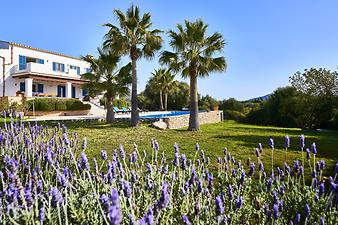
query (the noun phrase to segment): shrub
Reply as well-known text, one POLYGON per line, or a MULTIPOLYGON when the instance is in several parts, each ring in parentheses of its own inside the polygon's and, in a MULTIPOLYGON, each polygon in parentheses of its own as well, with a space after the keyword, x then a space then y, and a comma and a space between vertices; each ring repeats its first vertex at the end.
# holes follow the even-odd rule
POLYGON ((335 129, 338 129, 338 109, 335 109, 333 113, 332 119, 330 121, 331 127, 335 129))
POLYGON ((238 121, 240 122, 244 120, 245 116, 243 113, 237 111, 231 110, 224 110, 224 119, 227 120, 233 120, 238 121))
POLYGON ((77 99, 68 99, 48 98, 43 98, 39 99, 31 100, 27 101, 27 107, 31 112, 33 109, 33 102, 34 104, 34 110, 37 111, 63 111, 82 110, 86 110, 91 108, 90 104, 85 104, 79 100, 77 99))
POLYGON ((59 111, 63 111, 67 110, 67 106, 66 101, 56 101, 55 104, 55 110, 59 111))

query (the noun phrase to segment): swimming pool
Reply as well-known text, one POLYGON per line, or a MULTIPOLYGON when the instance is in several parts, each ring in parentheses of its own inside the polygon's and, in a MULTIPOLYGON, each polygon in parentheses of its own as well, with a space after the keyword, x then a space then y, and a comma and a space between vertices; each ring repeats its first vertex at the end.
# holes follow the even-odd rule
POLYGON ((188 111, 173 111, 169 113, 165 113, 150 115, 140 116, 141 119, 145 119, 150 118, 148 119, 164 118, 175 116, 184 115, 190 114, 190 112, 188 111))

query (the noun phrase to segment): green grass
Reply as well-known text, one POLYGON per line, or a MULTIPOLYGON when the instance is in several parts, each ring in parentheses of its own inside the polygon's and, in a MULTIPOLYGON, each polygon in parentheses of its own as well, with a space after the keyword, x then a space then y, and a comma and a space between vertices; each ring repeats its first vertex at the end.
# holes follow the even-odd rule
POLYGON ((87 153, 89 157, 93 157, 100 158, 100 150, 107 150, 108 154, 112 154, 113 149, 118 149, 120 144, 122 144, 126 152, 130 153, 133 149, 133 144, 136 143, 141 151, 146 150, 149 154, 151 150, 151 138, 157 139, 159 143, 161 152, 165 150, 168 160, 172 160, 173 156, 173 146, 176 141, 179 146, 180 152, 185 154, 191 159, 195 153, 195 144, 199 143, 201 149, 205 151, 205 155, 210 157, 213 165, 216 166, 216 156, 223 156, 223 148, 226 147, 237 160, 240 159, 243 165, 249 159, 257 164, 257 159, 255 155, 255 149, 260 141, 264 148, 262 157, 266 171, 271 168, 271 152, 268 142, 271 136, 274 140, 275 144, 274 159, 274 165, 282 167, 284 162, 284 152, 283 148, 285 135, 289 135, 291 139, 291 147, 288 151, 287 156, 288 163, 292 163, 295 159, 301 159, 301 155, 299 147, 299 136, 305 133, 306 146, 310 146, 312 142, 316 142, 318 152, 316 159, 325 159, 326 165, 326 174, 332 174, 336 162, 338 162, 338 131, 303 131, 299 129, 258 126, 242 124, 232 121, 227 121, 215 124, 202 125, 200 132, 190 132, 183 129, 175 130, 158 130, 153 128, 146 124, 138 128, 130 128, 127 124, 123 123, 108 125, 98 122, 70 122, 66 123, 69 132, 78 132, 81 141, 83 136, 87 138, 88 146, 87 153))

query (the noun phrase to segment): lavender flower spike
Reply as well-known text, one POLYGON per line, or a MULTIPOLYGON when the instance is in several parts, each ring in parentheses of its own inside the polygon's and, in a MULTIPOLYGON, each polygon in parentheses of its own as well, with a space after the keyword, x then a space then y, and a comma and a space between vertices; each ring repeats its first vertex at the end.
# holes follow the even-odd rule
POLYGON ((300 137, 300 147, 303 148, 305 147, 305 137, 303 133, 300 137))
POLYGON ((289 148, 290 146, 290 139, 288 135, 285 136, 284 148, 289 148))

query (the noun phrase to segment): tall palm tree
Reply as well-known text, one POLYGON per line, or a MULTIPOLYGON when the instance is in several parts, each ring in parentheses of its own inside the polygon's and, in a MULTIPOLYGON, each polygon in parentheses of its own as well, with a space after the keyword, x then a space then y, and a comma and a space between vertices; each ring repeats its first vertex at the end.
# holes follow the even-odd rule
POLYGON ((152 72, 152 76, 149 81, 148 84, 149 82, 150 87, 154 90, 159 92, 160 104, 160 110, 164 110, 163 99, 163 93, 162 89, 163 83, 162 84, 163 80, 162 82, 163 75, 165 72, 165 70, 163 69, 159 69, 152 72))
POLYGON ((150 13, 145 13, 140 17, 139 7, 132 5, 126 12, 126 14, 117 9, 113 11, 117 18, 119 26, 116 26, 110 23, 103 24, 110 29, 105 36, 104 49, 113 52, 118 55, 129 55, 132 65, 132 96, 131 101, 132 101, 131 124, 133 126, 138 126, 139 122, 139 118, 137 96, 137 77, 136 62, 142 57, 149 59, 153 58, 156 52, 161 48, 163 40, 159 35, 162 31, 157 29, 151 30, 151 26, 152 26, 150 13))
POLYGON ((177 26, 178 31, 169 30, 170 45, 174 51, 164 51, 159 59, 162 64, 167 64, 174 72, 181 72, 183 78, 190 77, 190 107, 189 130, 199 130, 198 111, 197 79, 199 77, 205 77, 209 76, 209 73, 216 72, 221 72, 226 70, 227 66, 224 56, 214 57, 215 54, 222 52, 225 42, 221 34, 216 32, 209 36, 207 36, 207 31, 208 25, 199 19, 193 22, 185 21, 185 27, 179 24, 177 26))
POLYGON ((98 58, 88 55, 81 58, 89 63, 91 68, 91 72, 87 73, 81 75, 81 78, 90 81, 84 85, 84 88, 88 88, 92 93, 100 93, 105 92, 107 106, 106 123, 112 123, 115 121, 115 117, 112 105, 114 98, 118 95, 122 96, 125 95, 129 92, 129 87, 132 80, 131 71, 131 63, 118 69, 118 62, 120 61, 120 57, 115 55, 111 53, 104 53, 99 47, 98 52, 98 58))
POLYGON ((169 69, 165 70, 166 69, 157 69, 151 74, 153 75, 148 82, 153 89, 159 92, 160 102, 160 110, 167 110, 168 95, 169 91, 174 90, 178 85, 178 81, 175 80, 175 75, 172 74, 169 69), (164 101, 163 99, 164 96, 164 101))

